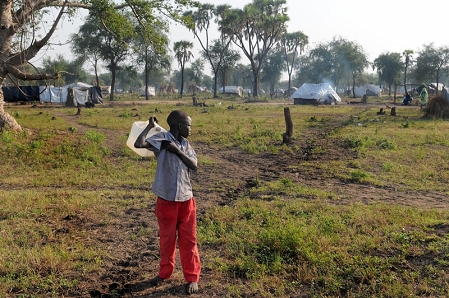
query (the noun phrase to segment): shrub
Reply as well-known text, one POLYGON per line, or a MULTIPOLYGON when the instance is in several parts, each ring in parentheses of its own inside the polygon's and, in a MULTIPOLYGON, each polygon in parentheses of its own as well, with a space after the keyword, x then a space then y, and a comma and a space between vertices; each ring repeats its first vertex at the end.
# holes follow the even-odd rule
POLYGON ((428 106, 423 109, 424 111, 424 117, 435 118, 449 118, 449 102, 443 95, 439 95, 430 99, 427 105, 428 106))

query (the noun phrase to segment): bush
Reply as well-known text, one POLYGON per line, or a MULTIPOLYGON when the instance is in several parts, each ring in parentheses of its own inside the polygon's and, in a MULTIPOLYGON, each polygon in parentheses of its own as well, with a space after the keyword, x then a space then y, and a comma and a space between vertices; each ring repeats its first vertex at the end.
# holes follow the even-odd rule
POLYGON ((449 102, 443 95, 439 95, 430 99, 427 105, 428 106, 424 108, 424 117, 435 118, 449 118, 449 102))

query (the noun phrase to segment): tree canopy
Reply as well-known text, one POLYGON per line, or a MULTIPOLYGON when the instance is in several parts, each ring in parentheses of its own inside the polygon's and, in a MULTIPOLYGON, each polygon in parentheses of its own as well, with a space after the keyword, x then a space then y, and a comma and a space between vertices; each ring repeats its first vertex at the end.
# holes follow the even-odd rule
MULTIPOLYGON (((37 72, 31 73, 23 72, 23 66, 29 63, 49 42, 65 15, 73 16, 75 9, 88 9, 92 17, 98 19, 102 28, 110 33, 116 41, 123 41, 125 36, 129 36, 132 27, 125 16, 125 11, 134 16, 138 23, 145 28, 148 36, 153 43, 154 47, 162 49, 166 43, 166 36, 160 35, 160 31, 153 29, 164 27, 167 32, 170 20, 183 21, 182 12, 192 6, 199 6, 198 2, 190 0, 156 1, 127 0, 122 3, 111 0, 96 0, 74 1, 68 0, 63 2, 54 0, 43 1, 37 0, 6 0, 0 2, 0 55, 0 83, 4 82, 5 78, 27 81, 57 79, 60 73, 41 73, 37 72), (44 36, 38 36, 38 27, 43 15, 52 7, 59 8, 56 18, 46 30, 44 36)), ((0 129, 6 128, 21 130, 20 126, 13 117, 4 110, 4 97, 0 89, 0 129)))

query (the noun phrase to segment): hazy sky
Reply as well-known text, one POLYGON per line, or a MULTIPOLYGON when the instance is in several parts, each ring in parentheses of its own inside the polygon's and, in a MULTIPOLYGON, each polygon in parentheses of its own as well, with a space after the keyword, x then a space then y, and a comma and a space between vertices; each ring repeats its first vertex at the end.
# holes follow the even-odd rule
MULTIPOLYGON (((330 41, 336 36, 340 36, 350 41, 357 42, 366 52, 370 61, 385 52, 397 52, 402 53, 405 49, 410 49, 416 52, 422 49, 423 44, 433 43, 437 46, 445 45, 449 46, 449 35, 447 31, 449 20, 449 0, 437 0, 421 1, 419 6, 408 0, 381 0, 371 1, 355 0, 287 0, 288 12, 290 19, 288 26, 288 32, 301 31, 309 37, 309 47, 313 48, 317 43, 330 41)), ((170 36, 171 48, 174 41, 185 40, 192 41, 197 49, 194 53, 194 57, 198 58, 199 42, 193 38, 193 34, 180 25, 176 25, 171 28, 170 36)), ((70 33, 74 33, 80 24, 79 20, 73 24, 66 21, 61 25, 52 41, 55 43, 67 41, 70 33)), ((210 0, 202 2, 214 4, 228 4, 239 9, 252 1, 246 0, 210 0)), ((70 60, 72 59, 69 46, 60 47, 54 46, 54 50, 48 51, 44 55, 62 53, 70 60)), ((43 51, 34 60, 38 66, 44 54, 43 51)), ((249 63, 245 57, 242 62, 249 63)), ((80 13, 81 16, 86 13, 80 13)))

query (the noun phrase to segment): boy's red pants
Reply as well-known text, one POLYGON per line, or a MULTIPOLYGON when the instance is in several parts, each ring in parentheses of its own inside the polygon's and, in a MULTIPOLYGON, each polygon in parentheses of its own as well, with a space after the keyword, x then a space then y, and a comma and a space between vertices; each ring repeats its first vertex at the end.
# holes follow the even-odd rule
POLYGON ((160 246, 160 262, 159 277, 166 279, 170 278, 173 272, 175 263, 175 256, 176 240, 178 240, 178 245, 184 277, 187 282, 198 282, 200 274, 201 268, 196 236, 196 204, 194 198, 184 202, 179 202, 167 201, 158 197, 155 211, 159 226, 160 246))

